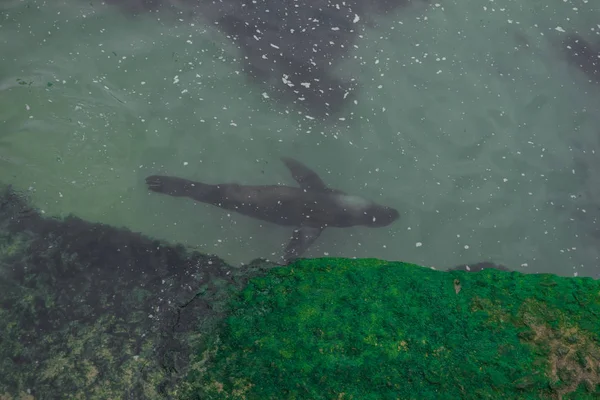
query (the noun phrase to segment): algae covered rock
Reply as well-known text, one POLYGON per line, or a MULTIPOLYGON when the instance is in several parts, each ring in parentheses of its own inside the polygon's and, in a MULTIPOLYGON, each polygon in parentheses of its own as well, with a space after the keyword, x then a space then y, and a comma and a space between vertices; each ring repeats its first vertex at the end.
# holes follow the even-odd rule
POLYGON ((287 268, 272 269, 266 276, 253 279, 231 305, 231 313, 219 337, 210 348, 201 353, 189 376, 183 397, 203 399, 233 398, 254 399, 474 399, 591 399, 600 397, 600 282, 587 278, 565 278, 549 275, 528 275, 491 269, 476 273, 455 271, 442 272, 407 264, 368 260, 320 259, 300 261, 287 268))
POLYGON ((480 272, 453 271, 441 272, 408 264, 372 260, 323 259, 302 260, 283 268, 260 260, 236 269, 213 257, 151 239, 137 233, 75 218, 56 219, 43 217, 10 189, 0 190, 0 399, 423 399, 594 399, 600 397, 600 282, 587 278, 564 278, 551 275, 528 275, 491 268, 474 268, 480 272))
POLYGON ((45 218, 29 206, 21 196, 5 187, 0 193, 0 399, 163 399, 176 397, 178 380, 186 373, 191 343, 197 348, 225 314, 225 300, 232 289, 238 290, 245 284, 248 275, 260 271, 258 265, 236 270, 215 257, 187 251, 181 246, 172 246, 127 230, 89 222, 73 217, 63 219, 45 218))

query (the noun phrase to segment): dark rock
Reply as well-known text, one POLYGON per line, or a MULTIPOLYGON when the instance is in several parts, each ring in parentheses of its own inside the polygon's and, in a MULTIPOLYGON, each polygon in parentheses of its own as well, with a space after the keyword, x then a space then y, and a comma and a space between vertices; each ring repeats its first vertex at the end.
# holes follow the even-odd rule
POLYGON ((509 271, 511 270, 502 265, 491 263, 493 262, 478 262, 480 263, 459 265, 448 269, 448 271, 453 271, 457 270, 473 272, 477 272, 481 271, 485 269, 495 269, 505 271, 509 271))
POLYGON ((600 42, 594 44, 587 41, 578 35, 570 35, 564 42, 565 47, 569 61, 581 69, 588 77, 592 81, 596 83, 600 83, 600 42))
POLYGON ((194 18, 201 18, 214 25, 239 46, 243 59, 243 69, 246 75, 254 81, 268 88, 273 97, 282 99, 316 118, 324 118, 334 115, 353 99, 358 83, 350 78, 343 79, 335 76, 334 68, 339 61, 348 55, 369 16, 389 12, 412 3, 412 0, 354 0, 335 2, 324 0, 244 0, 238 1, 178 0, 108 0, 108 3, 117 5, 123 10, 132 14, 168 10, 194 18))

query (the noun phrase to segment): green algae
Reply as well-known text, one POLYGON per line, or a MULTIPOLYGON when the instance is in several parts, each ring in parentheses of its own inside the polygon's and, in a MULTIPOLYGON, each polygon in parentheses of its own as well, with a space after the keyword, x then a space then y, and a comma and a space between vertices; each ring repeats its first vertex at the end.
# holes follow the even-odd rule
POLYGON ((437 271, 408 264, 367 260, 319 259, 301 261, 287 268, 272 269, 266 276, 253 279, 231 304, 232 313, 212 348, 202 353, 203 363, 192 368, 183 397, 208 399, 231 398, 258 399, 476 399, 497 398, 522 399, 585 398, 599 395, 600 371, 600 282, 587 278, 568 279, 549 275, 527 275, 490 270, 478 273, 437 271))

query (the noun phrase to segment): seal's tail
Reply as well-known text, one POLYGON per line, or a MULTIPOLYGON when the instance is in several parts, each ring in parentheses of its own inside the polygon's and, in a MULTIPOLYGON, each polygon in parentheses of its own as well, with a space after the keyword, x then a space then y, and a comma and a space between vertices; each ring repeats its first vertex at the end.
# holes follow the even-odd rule
POLYGON ((214 185, 206 184, 176 177, 153 175, 146 178, 146 183, 151 191, 177 197, 189 197, 201 202, 212 202, 212 199, 218 190, 218 186, 214 185))

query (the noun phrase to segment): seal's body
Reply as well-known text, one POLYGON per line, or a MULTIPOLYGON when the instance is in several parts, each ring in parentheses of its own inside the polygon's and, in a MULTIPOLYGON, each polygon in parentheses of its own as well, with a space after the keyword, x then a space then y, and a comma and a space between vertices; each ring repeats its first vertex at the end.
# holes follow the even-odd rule
POLYGON ((208 184, 175 177, 153 175, 145 179, 150 190, 173 196, 189 198, 258 219, 280 225, 297 227, 288 245, 283 259, 286 263, 302 254, 318 237, 325 227, 336 227, 341 228, 355 226, 381 227, 391 224, 400 216, 396 209, 377 204, 371 201, 336 190, 328 188, 317 174, 299 162, 290 158, 282 158, 283 161, 290 170, 295 180, 299 183, 300 187, 295 187, 280 185, 253 186, 234 184, 208 184))

